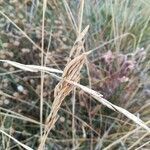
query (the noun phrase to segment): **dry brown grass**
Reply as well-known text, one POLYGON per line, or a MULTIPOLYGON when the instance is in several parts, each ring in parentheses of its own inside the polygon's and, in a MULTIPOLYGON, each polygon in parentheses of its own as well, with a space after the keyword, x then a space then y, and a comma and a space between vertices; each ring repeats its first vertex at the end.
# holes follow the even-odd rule
MULTIPOLYGON (((71 60, 71 58, 69 59, 67 64, 63 72, 63 74, 60 81, 55 88, 54 95, 55 98, 53 103, 52 106, 51 111, 49 115, 46 120, 44 132, 42 137, 41 142, 38 149, 41 150, 42 150, 46 141, 48 135, 51 130, 54 126, 58 118, 58 116, 57 114, 63 101, 68 94, 73 90, 74 86, 75 86, 81 89, 92 96, 94 98, 104 105, 111 109, 115 111, 117 111, 123 114, 136 123, 150 132, 150 130, 141 119, 138 118, 134 115, 126 110, 111 103, 105 99, 103 97, 101 94, 87 87, 77 83, 80 79, 80 71, 85 62, 85 56, 90 53, 86 53, 80 54, 81 50, 83 50, 83 40, 85 33, 85 29, 77 39, 73 48, 71 52, 72 52, 70 56, 74 55, 76 57, 71 60)), ((58 70, 52 70, 46 68, 48 67, 43 67, 31 65, 25 65, 10 61, 1 60, 1 61, 6 62, 19 68, 28 71, 35 72, 42 70, 48 73, 49 71, 56 72, 58 71, 59 72, 58 70)), ((56 75, 55 75, 56 77, 58 76, 56 75)))
MULTIPOLYGON (((140 118, 144 116, 137 117, 128 111, 126 110, 129 109, 134 113, 137 111, 133 109, 133 110, 128 107, 125 106, 123 102, 120 104, 117 103, 118 106, 117 106, 116 106, 114 101, 111 101, 111 99, 105 97, 101 94, 95 90, 94 89, 93 91, 94 87, 91 88, 90 85, 91 83, 89 83, 89 86, 86 83, 83 85, 78 83, 80 80, 80 72, 84 64, 86 64, 87 66, 87 72, 83 75, 83 78, 87 78, 85 77, 86 75, 85 74, 88 74, 88 78, 89 82, 91 82, 90 79, 91 78, 89 74, 88 69, 89 69, 87 63, 87 56, 90 55, 95 54, 99 48, 102 51, 108 50, 109 46, 107 45, 111 45, 110 47, 112 48, 111 50, 113 51, 113 47, 115 47, 115 49, 118 53, 119 50, 125 49, 129 50, 131 50, 132 44, 131 39, 135 40, 134 41, 133 43, 134 47, 133 50, 136 50, 136 42, 137 42, 139 46, 141 42, 142 41, 145 30, 147 28, 149 20, 149 17, 143 26, 143 28, 139 36, 139 39, 135 39, 137 38, 136 35, 132 34, 133 33, 129 31, 131 30, 127 30, 126 23, 128 20, 126 16, 127 13, 125 11, 123 18, 124 16, 124 18, 121 29, 120 27, 119 29, 119 22, 120 24, 118 17, 116 20, 116 15, 115 17, 117 11, 114 9, 113 4, 111 4, 112 8, 111 7, 112 15, 112 27, 111 31, 114 35, 113 39, 108 33, 108 38, 106 34, 106 40, 104 35, 103 37, 103 31, 102 31, 99 33, 96 29, 96 35, 99 35, 95 37, 93 35, 89 35, 93 38, 93 41, 91 40, 93 42, 97 43, 98 44, 93 44, 91 47, 97 47, 87 52, 84 51, 84 46, 85 36, 87 33, 89 26, 86 27, 81 33, 83 21, 84 15, 83 17, 84 5, 84 0, 82 0, 80 1, 78 7, 79 5, 77 16, 76 14, 77 18, 78 19, 74 18, 74 11, 73 13, 69 5, 69 1, 65 0, 63 0, 63 3, 65 7, 70 23, 71 23, 71 32, 75 32, 74 33, 77 37, 77 39, 74 44, 71 51, 69 47, 69 55, 67 52, 67 57, 61 56, 65 58, 65 62, 67 59, 67 62, 65 66, 65 68, 61 66, 61 67, 64 68, 63 72, 60 68, 60 70, 47 67, 46 68, 46 63, 45 58, 49 57, 48 52, 49 47, 46 53, 44 47, 44 43, 46 36, 44 32, 45 28, 45 19, 46 5, 47 1, 45 0, 44 0, 43 7, 43 12, 41 11, 43 13, 42 20, 40 23, 40 26, 42 25, 40 32, 41 36, 41 46, 40 46, 34 42, 34 40, 28 36, 29 32, 26 33, 20 28, 6 15, 1 11, 0 10, 0 14, 4 17, 16 28, 23 34, 23 37, 26 37, 41 53, 40 57, 37 58, 40 59, 41 59, 41 63, 40 63, 37 65, 24 65, 25 63, 24 64, 15 62, 17 60, 12 61, 8 60, 0 60, 0 61, 18 68, 27 72, 27 71, 32 72, 32 74, 39 72, 41 73, 41 76, 39 78, 41 81, 39 85, 40 85, 39 99, 37 100, 40 100, 40 111, 38 111, 40 118, 40 120, 38 117, 38 121, 26 117, 22 115, 23 116, 14 113, 13 115, 13 111, 2 109, 5 113, 5 110, 8 114, 1 112, 1 114, 5 116, 9 116, 18 119, 20 119, 31 122, 37 125, 41 130, 39 135, 39 130, 38 132, 38 136, 37 136, 40 141, 39 149, 41 149, 42 150, 45 144, 45 142, 49 140, 48 135, 55 125, 59 117, 58 115, 58 111, 63 109, 60 107, 65 103, 64 99, 65 101, 66 96, 73 92, 73 95, 74 101, 78 101, 80 99, 76 99, 75 96, 78 95, 77 91, 73 90, 76 88, 80 89, 87 97, 85 98, 86 100, 86 104, 90 103, 88 101, 90 98, 92 101, 92 98, 97 100, 98 102, 98 107, 94 108, 96 106, 94 106, 90 108, 92 109, 87 111, 92 114, 93 111, 96 115, 100 112, 97 112, 101 109, 101 105, 100 107, 99 103, 115 111, 115 112, 119 112, 119 114, 124 114, 128 119, 133 121, 135 123, 146 129, 148 132, 149 133, 145 133, 145 131, 139 131, 140 128, 137 128, 133 130, 134 125, 130 123, 126 123, 128 122, 128 120, 122 121, 122 123, 120 123, 122 117, 119 116, 121 115, 118 115, 116 119, 114 116, 112 116, 113 120, 119 124, 115 128, 112 132, 117 132, 116 135, 122 134, 122 138, 120 138, 117 140, 115 140, 119 137, 115 138, 114 139, 112 134, 112 138, 108 139, 111 141, 108 143, 107 144, 107 139, 105 142, 104 139, 110 138, 109 137, 111 134, 108 133, 108 137, 107 136, 103 139, 103 137, 102 136, 102 141, 104 141, 104 144, 101 143, 103 147, 106 145, 105 149, 112 149, 113 146, 117 144, 122 142, 122 140, 124 141, 133 133, 140 132, 140 135, 144 135, 136 141, 130 144, 129 145, 129 149, 131 149, 135 147, 140 143, 142 143, 141 141, 146 138, 149 134, 150 130, 148 126, 149 125, 148 123, 144 123, 140 118), (46 103, 49 105, 50 100, 49 102, 46 101, 50 98, 48 97, 47 97, 44 99, 43 100, 45 90, 44 83, 44 74, 46 74, 46 73, 50 75, 55 79, 59 79, 60 81, 55 88, 54 93, 54 100, 52 104, 52 107, 48 107, 48 111, 49 113, 49 108, 51 108, 51 111, 49 115, 47 116, 46 112, 45 114, 45 109, 43 109, 43 105, 46 103), (43 114, 45 118, 46 116, 47 118, 44 126, 42 123, 43 123, 43 114), (127 42, 130 45, 128 45, 126 45, 126 40, 128 41, 128 37, 129 39, 129 43, 127 42), (58 76, 58 73, 62 74, 62 77, 58 76), (122 125, 122 124, 123 123, 124 123, 122 128, 118 127, 122 125), (128 127, 128 124, 130 129, 128 129, 126 133, 126 128, 129 128, 128 127), (102 42, 103 43, 99 45, 101 46, 97 46, 97 45, 102 42), (114 130, 117 128, 118 131, 114 130), (123 46, 122 45, 122 44, 126 46, 125 47, 123 46), (120 106, 124 107, 123 108, 119 107, 120 106), (106 49, 104 48, 106 45, 106 49), (43 130, 44 128, 44 132, 42 132, 43 130), (85 84, 87 85, 85 86, 84 86, 85 84), (41 134, 41 137, 39 136, 41 134), (102 38, 101 36, 102 33, 102 38), (99 39, 100 36, 100 41, 99 39), (129 46, 129 49, 128 48, 128 46, 129 46), (125 25, 125 29, 124 27, 125 25), (98 40, 97 38, 98 36, 98 40)), ((99 138, 101 137, 101 133, 98 132, 101 130, 103 130, 103 127, 97 130, 97 124, 95 123, 92 124, 90 123, 91 119, 88 115, 88 120, 84 121, 80 118, 82 118, 82 116, 77 117, 78 114, 74 114, 76 113, 75 110, 76 104, 74 103, 72 103, 72 111, 66 113, 72 116, 72 128, 68 129, 72 134, 73 135, 71 140, 69 139, 67 140, 69 141, 73 141, 72 144, 72 148, 78 148, 80 145, 80 141, 79 143, 77 142, 81 140, 80 139, 80 135, 78 139, 78 135, 73 131, 73 127, 77 128, 76 123, 77 123, 75 119, 80 120, 80 121, 82 124, 79 128, 81 127, 82 129, 83 134, 83 138, 81 141, 91 140, 94 139, 94 143, 90 142, 91 150, 93 146, 94 148, 93 144, 95 145, 96 141, 98 146, 99 144, 99 138), (89 130, 85 129, 84 125, 85 125, 92 130, 90 131, 97 134, 99 136, 92 137, 92 133, 90 136, 90 138, 86 137, 86 134, 88 134, 89 130), (74 145, 74 140, 77 141, 74 145)), ((132 103, 132 99, 133 100, 135 95, 137 94, 139 89, 140 89, 141 86, 142 85, 137 83, 133 86, 138 85, 137 87, 136 90, 132 90, 127 94, 131 95, 129 101, 128 99, 128 104, 132 103)), ((21 143, 16 139, 11 136, 4 132, 6 130, 2 128, 1 132, 11 139, 15 141, 19 145, 25 148, 26 149, 31 149, 31 148, 22 143, 21 143)), ((23 99, 14 97, 13 96, 2 91, 0 94, 6 97, 10 97, 12 99, 17 100, 22 103, 25 103, 23 99)), ((56 12, 57 13, 58 8, 57 8, 59 4, 56 2, 59 2, 54 0, 51 2, 48 1, 48 6, 49 4, 52 8, 57 9, 56 12)), ((21 70, 13 71, 12 70, 9 72, 3 73, 3 75, 6 75, 14 73, 19 71, 21 70)), ((53 64, 48 63, 51 65, 59 66, 54 59, 53 64)), ((145 104, 139 111, 139 112, 148 106, 148 104, 145 104)), ((133 77, 129 83, 128 86, 130 86, 130 82, 134 81, 134 77, 133 77)), ((120 2, 121 6, 122 9, 124 5, 123 4, 125 3, 120 2)), ((149 66, 149 60, 146 66, 146 70, 149 66)), ((139 147, 140 148, 148 143, 146 141, 144 144, 139 147)), ((125 7, 128 8, 127 6, 129 1, 128 0, 125 7)), ((134 20, 136 24, 136 20, 137 19, 133 20, 133 24, 134 26, 134 20)), ((64 54, 64 50, 63 52, 61 50, 61 54, 64 54)), ((95 118, 93 116, 92 121, 94 121, 95 118)), ((58 133, 57 129, 53 131, 58 133)), ((89 39, 85 39, 89 42, 90 41, 89 39)), ((101 80, 97 81, 100 82, 104 82, 101 80)), ((67 28, 64 26, 62 26, 62 28, 67 28)), ((70 133, 69 135, 67 138, 70 138, 70 133)), ((116 2, 116 8, 119 3, 117 4, 116 2)), ((88 9, 84 12, 87 13, 88 9)), ((84 23, 84 25, 89 23, 85 23, 86 21, 84 23)), ((132 27, 132 24, 128 26, 132 27)), ((105 80, 106 79, 102 77, 102 79, 103 79, 105 80)), ((48 143, 47 145, 51 145, 50 146, 52 145, 48 143)), ((59 57, 60 61, 61 63, 61 59, 59 57)), ((107 117, 112 117, 108 115, 107 117)), ((109 86, 109 83, 106 84, 109 86)), ((122 98, 120 97, 117 100, 122 98)), ((114 112, 115 116, 117 115, 114 112)), ((107 131, 106 130, 106 135, 107 135, 107 131)), ((60 140, 65 141, 64 139, 62 140, 62 139, 60 140)), ((105 30, 104 28, 104 32, 105 34, 105 30)), ((150 46, 148 46, 147 51, 149 47, 150 46)), ((14 59, 13 57, 10 59, 14 59)), ((30 102, 26 102, 27 104, 30 102)), ((56 137, 53 138, 57 138, 57 135, 56 137)), ((63 35, 64 34, 60 35, 63 36, 63 35)), ((68 44, 67 42, 68 46, 70 43, 68 44)), ((124 53, 122 52, 121 52, 122 54, 124 53)), ((141 61, 138 62, 141 63, 141 61)), ((95 67, 97 65, 96 63, 95 67)), ((7 66, 6 69, 8 69, 7 66)), ((49 84, 48 87, 50 87, 49 84)), ((90 106, 90 105, 91 104, 87 105, 90 106)), ((63 116, 62 113, 61 116, 63 116)), ((101 15, 100 18, 102 17, 101 15)), ((68 30, 69 31, 70 33, 70 30, 68 30)), ((55 51, 55 46, 54 49, 55 51)), ((59 48, 56 50, 57 51, 59 48)), ((52 54, 51 52, 50 55, 52 54)), ((52 57, 54 56, 49 56, 52 57)), ((110 86, 109 89, 111 88, 110 86)), ((53 93, 53 88, 52 91, 53 93)), ((83 146, 84 148, 84 143, 83 146)), ((104 135, 105 136, 105 132, 104 135)))
POLYGON ((74 86, 66 81, 72 81, 76 83, 80 80, 80 70, 81 70, 83 65, 85 62, 85 55, 84 53, 80 55, 81 50, 85 49, 84 48, 84 42, 82 41, 88 29, 88 26, 78 37, 71 51, 70 57, 66 66, 64 69, 62 77, 62 79, 57 85, 55 88, 54 93, 54 101, 52 105, 51 111, 49 115, 46 120, 46 127, 45 127, 43 136, 41 140, 41 142, 38 149, 41 150, 44 148, 44 145, 47 137, 50 131, 54 126, 58 118, 57 114, 63 101, 68 94, 72 91, 74 86), (76 57, 72 59, 71 58, 72 56, 76 57))

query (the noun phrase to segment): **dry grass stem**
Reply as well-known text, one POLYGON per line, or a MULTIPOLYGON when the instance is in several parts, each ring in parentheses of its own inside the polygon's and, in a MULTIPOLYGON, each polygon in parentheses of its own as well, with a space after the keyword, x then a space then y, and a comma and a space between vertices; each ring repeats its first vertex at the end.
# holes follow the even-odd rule
POLYGON ((23 70, 26 71, 33 72, 44 71, 56 73, 63 73, 63 71, 56 69, 43 66, 31 65, 27 65, 12 61, 8 60, 0 60, 1 62, 5 62, 13 66, 23 70))
POLYGON ((33 150, 33 149, 26 145, 20 142, 16 139, 11 136, 2 130, 0 130, 0 132, 8 137, 14 141, 25 149, 28 150, 33 150))
POLYGON ((49 149, 85 149, 96 150, 101 149, 105 150, 116 149, 149 149, 150 123, 150 111, 149 107, 150 91, 150 46, 149 31, 150 13, 148 0, 133 1, 127 0, 110 1, 100 0, 71 0, 16 0, 8 1, 0 0, 0 59, 0 120, 1 127, 0 130, 0 149, 24 149, 29 150, 36 149, 40 150, 49 149))
MULTIPOLYGON (((6 14, 5 14, 1 11, 0 10, 0 14, 3 16, 9 21, 22 33, 34 46, 41 51, 43 50, 29 37, 21 28, 19 28, 6 14)), ((45 54, 45 53, 44 52, 44 54, 45 54)))
POLYGON ((41 150, 43 149, 46 139, 48 135, 48 134, 53 127, 56 122, 58 118, 57 114, 63 101, 68 94, 72 91, 74 86, 66 81, 67 80, 72 81, 76 83, 79 81, 80 77, 80 71, 82 67, 85 62, 85 53, 79 55, 82 49, 84 48, 83 45, 84 42, 81 40, 84 38, 85 34, 87 31, 89 27, 87 26, 84 31, 80 34, 79 35, 75 43, 73 49, 72 47, 70 58, 74 52, 74 56, 75 58, 71 60, 71 58, 69 59, 67 64, 63 72, 62 79, 57 85, 55 88, 54 93, 54 97, 55 97, 54 101, 52 105, 51 111, 49 115, 46 120, 46 125, 43 136, 41 140, 41 142, 38 149, 41 150), (80 39, 81 41, 78 40, 80 39))
MULTIPOLYGON (((43 67, 45 63, 44 62, 44 35, 45 21, 45 15, 47 4, 47 0, 44 0, 43 3, 43 9, 42 24, 42 45, 41 50, 42 48, 41 55, 41 67, 43 67)), ((43 98, 43 94, 44 90, 43 92, 44 86, 44 73, 45 72, 41 71, 41 82, 40 97, 40 122, 42 125, 43 121, 43 100, 44 102, 43 98)), ((41 125, 40 128, 40 132, 42 138, 42 135, 43 129, 41 125)))
POLYGON ((74 18, 70 8, 67 2, 65 1, 67 0, 63 0, 64 5, 69 19, 72 25, 72 27, 73 27, 75 32, 77 32, 77 28, 78 30, 77 25, 77 24, 74 18))

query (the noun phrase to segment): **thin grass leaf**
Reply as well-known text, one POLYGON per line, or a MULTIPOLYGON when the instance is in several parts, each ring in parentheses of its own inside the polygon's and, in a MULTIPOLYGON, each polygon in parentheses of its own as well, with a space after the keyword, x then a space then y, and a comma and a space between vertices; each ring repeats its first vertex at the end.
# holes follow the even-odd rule
MULTIPOLYGON (((68 80, 64 79, 68 82, 80 88, 87 93, 88 93, 94 98, 104 105, 111 109, 115 111, 117 110, 119 112, 123 114, 127 117, 132 120, 139 125, 144 128, 149 132, 150 132, 150 128, 147 126, 145 124, 142 120, 136 117, 136 116, 124 109, 111 103, 105 99, 101 97, 103 96, 102 95, 95 91, 89 88, 75 82, 68 80)), ((1 60, 1 61, 6 62, 7 62, 12 65, 21 69, 23 69, 29 71, 29 70, 33 72, 35 72, 34 68, 35 70, 35 68, 38 69, 42 66, 37 66, 35 67, 33 64, 34 67, 33 68, 31 67, 32 65, 22 65, 22 64, 10 61, 1 60)), ((47 67, 43 67, 45 68, 42 67, 42 68, 44 72, 44 69, 47 69, 47 67)), ((46 71, 50 70, 48 69, 49 70, 45 70, 46 71)), ((67 90, 63 91, 66 92, 66 91, 67 90)), ((57 96, 56 92, 55 93, 57 96)))
POLYGON ((111 109, 119 112, 123 114, 130 119, 145 129, 149 132, 150 132, 150 128, 140 119, 128 111, 120 107, 113 104, 106 100, 107 99, 102 98, 102 95, 95 91, 91 89, 89 89, 89 88, 77 83, 70 81, 67 82, 71 83, 80 88, 84 91, 89 94, 94 98, 104 105, 111 109))
POLYGON ((89 29, 89 25, 87 26, 86 27, 82 32, 82 33, 79 34, 78 38, 77 38, 75 43, 80 41, 84 38, 87 33, 87 32, 89 29))
POLYGON ((9 64, 17 68, 27 71, 33 72, 37 72, 37 70, 30 69, 30 68, 25 65, 24 65, 20 63, 8 60, 0 60, 2 62, 8 63, 9 64))
POLYGON ((5 62, 15 67, 23 70, 32 72, 45 71, 56 73, 63 73, 63 71, 56 69, 43 66, 33 65, 26 65, 16 62, 8 60, 0 60, 1 62, 5 62))
POLYGON ((8 137, 14 141, 21 146, 27 150, 33 150, 33 149, 26 145, 22 143, 13 137, 8 134, 2 130, 0 128, 0 132, 8 137))
MULTIPOLYGON (((104 105, 111 109, 115 111, 117 110, 119 112, 123 114, 127 117, 132 120, 139 125, 144 128, 148 131, 150 132, 150 130, 141 119, 137 118, 136 116, 124 109, 111 103, 105 99, 101 97, 103 96, 102 95, 95 91, 75 82, 68 80, 66 80, 70 83, 80 88, 87 93, 92 94, 90 95, 104 105)), ((28 71, 36 72, 36 71, 41 69, 41 68, 44 70, 42 71, 47 71, 51 72, 51 69, 49 69, 46 67, 42 68, 44 67, 32 65, 23 65, 19 63, 14 62, 6 60, 7 61, 3 60, 0 61, 7 62, 12 65, 21 69, 28 71)), ((67 74, 69 74, 68 72, 67 74)), ((57 91, 59 91, 58 89, 57 91)), ((68 66, 67 67, 68 69, 68 66)), ((65 75, 64 76, 65 78, 65 75)), ((66 93, 66 90, 65 91, 66 93)), ((55 93, 56 95, 56 92, 55 93)))

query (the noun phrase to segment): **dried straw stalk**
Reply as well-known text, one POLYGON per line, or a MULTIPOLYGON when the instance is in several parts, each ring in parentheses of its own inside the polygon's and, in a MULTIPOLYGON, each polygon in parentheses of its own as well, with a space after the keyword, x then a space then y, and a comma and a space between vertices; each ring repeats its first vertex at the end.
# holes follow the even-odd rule
POLYGON ((54 101, 52 105, 51 111, 49 115, 46 120, 45 127, 42 139, 40 144, 38 150, 42 150, 44 147, 46 140, 47 137, 49 133, 54 126, 58 118, 58 116, 57 114, 63 101, 67 95, 69 95, 72 90, 73 90, 74 86, 74 85, 67 82, 68 81, 72 81, 76 83, 80 80, 80 71, 82 67, 85 62, 85 56, 86 54, 84 53, 80 55, 82 49, 83 51, 84 47, 84 41, 83 39, 85 35, 88 30, 89 26, 88 26, 82 31, 84 32, 80 33, 72 49, 71 50, 69 59, 67 64, 63 72, 62 79, 57 85, 55 88, 54 93, 54 101), (72 59, 72 56, 76 57, 72 59))

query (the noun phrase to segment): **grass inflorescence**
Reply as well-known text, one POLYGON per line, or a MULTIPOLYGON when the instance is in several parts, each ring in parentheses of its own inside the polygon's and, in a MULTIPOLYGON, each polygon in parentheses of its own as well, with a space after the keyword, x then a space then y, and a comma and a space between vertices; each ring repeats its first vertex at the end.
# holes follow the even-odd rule
POLYGON ((149 140, 150 99, 150 64, 149 60, 150 56, 150 13, 149 9, 150 3, 148 0, 81 0, 45 0, 41 1, 37 0, 14 0, 10 1, 0 0, 0 133, 0 149, 14 149, 18 150, 23 148, 31 150, 36 149, 42 150, 47 149, 86 149, 97 150, 102 149, 106 150, 117 149, 148 149, 150 145, 149 140))

